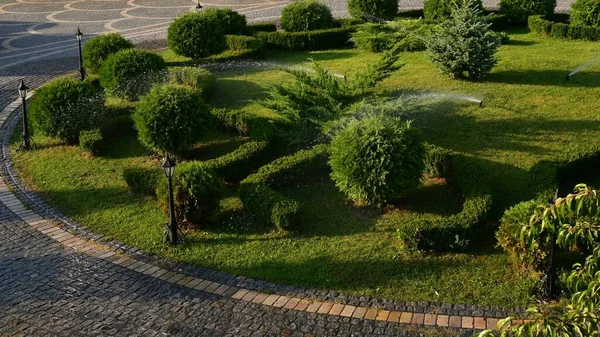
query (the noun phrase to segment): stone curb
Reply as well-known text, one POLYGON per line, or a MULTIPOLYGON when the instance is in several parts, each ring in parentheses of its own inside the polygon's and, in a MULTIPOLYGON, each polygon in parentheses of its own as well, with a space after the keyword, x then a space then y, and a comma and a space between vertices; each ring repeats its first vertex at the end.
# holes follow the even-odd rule
POLYGON ((274 284, 231 275, 181 263, 173 263, 164 258, 141 252, 137 249, 115 241, 108 241, 102 236, 71 220, 43 202, 41 198, 30 191, 19 179, 12 166, 9 144, 10 136, 20 119, 20 99, 11 103, 0 112, 0 138, 2 142, 0 154, 0 173, 7 182, 0 180, 0 201, 26 223, 66 247, 121 266, 151 277, 164 280, 181 286, 243 301, 256 303, 272 307, 343 317, 417 325, 429 327, 438 327, 473 330, 494 329, 499 319, 515 313, 522 313, 522 309, 493 307, 484 307, 423 302, 408 302, 364 297, 348 296, 334 292, 313 290, 274 284), (21 200, 25 201, 31 209, 23 204, 21 200))

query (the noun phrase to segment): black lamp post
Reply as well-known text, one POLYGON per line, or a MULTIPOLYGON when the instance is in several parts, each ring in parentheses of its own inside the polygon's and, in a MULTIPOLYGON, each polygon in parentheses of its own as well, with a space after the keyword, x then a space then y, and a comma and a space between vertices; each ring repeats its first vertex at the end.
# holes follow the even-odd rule
POLYGON ((79 58, 79 67, 80 79, 82 82, 85 78, 85 70, 83 67, 82 48, 82 47, 81 43, 83 34, 78 27, 76 34, 75 35, 78 42, 79 58))
POLYGON ((199 0, 198 1, 196 8, 195 6, 195 11, 197 12, 201 12, 203 10, 203 6, 201 5, 199 0))
POLYGON ((176 164, 167 154, 163 162, 162 167, 165 174, 168 180, 169 203, 169 207, 170 219, 165 236, 165 242, 174 245, 181 243, 177 222, 175 218, 174 211, 174 202, 172 180, 174 173, 176 164))
MULTIPOLYGON (((556 294, 555 280, 556 276, 555 256, 556 246, 557 237, 556 228, 552 231, 551 238, 550 246, 549 259, 548 264, 546 272, 545 288, 546 294, 549 298, 554 298, 556 294)), ((559 189, 557 188, 553 197, 547 200, 550 207, 555 205, 558 198, 559 189)))
POLYGON ((26 99, 29 88, 25 85, 24 80, 22 80, 19 87, 18 91, 20 96, 22 100, 23 118, 22 142, 21 148, 25 150, 30 150, 30 137, 28 127, 27 108, 26 103, 26 99))

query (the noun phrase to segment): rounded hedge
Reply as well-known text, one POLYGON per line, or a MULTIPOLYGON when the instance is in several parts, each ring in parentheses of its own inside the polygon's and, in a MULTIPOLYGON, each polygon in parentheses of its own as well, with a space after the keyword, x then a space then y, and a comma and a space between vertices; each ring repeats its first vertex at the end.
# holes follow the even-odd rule
POLYGON ((216 15, 205 15, 201 13, 188 13, 174 20, 168 30, 168 45, 176 54, 197 59, 220 53, 225 50, 226 46, 225 31, 216 15))
POLYGON ((107 92, 118 97, 134 100, 148 92, 154 83, 161 81, 164 76, 162 71, 166 66, 164 60, 158 55, 147 51, 135 49, 126 49, 110 55, 103 64, 100 71, 100 82, 107 92))
POLYGON ((349 0, 348 5, 349 12, 353 17, 361 19, 383 19, 390 20, 394 18, 398 11, 398 0, 349 0))
MULTIPOLYGON (((178 221, 198 225, 202 224, 212 215, 219 205, 219 199, 222 194, 222 190, 220 182, 212 170, 208 168, 200 162, 192 162, 177 166, 175 170, 175 174, 173 178, 173 191, 175 215, 178 221)), ((168 213, 169 207, 169 201, 167 179, 161 179, 157 191, 157 197, 164 210, 168 213)))
POLYGON ((29 104, 29 118, 33 129, 50 136, 55 137, 69 144, 78 144, 81 131, 91 130, 101 125, 105 117, 104 100, 104 95, 102 90, 88 82, 82 82, 74 78, 69 77, 55 80, 39 88, 29 104))
POLYGON ((500 12, 505 15, 510 19, 520 22, 527 22, 528 17, 531 15, 542 15, 549 16, 553 14, 557 3, 556 0, 500 0, 500 12))
POLYGON ((194 146, 205 128, 211 112, 198 91, 184 86, 165 84, 166 85, 155 86, 148 94, 139 101, 136 111, 133 116, 135 126, 138 131, 140 141, 149 148, 160 153, 180 154, 194 146))
POLYGON ((218 21, 225 34, 237 35, 241 35, 246 32, 247 28, 247 21, 245 16, 231 9, 227 8, 211 8, 201 12, 200 14, 205 16, 209 16, 213 17, 217 21, 218 21))
POLYGON ((573 25, 578 25, 593 26, 600 27, 600 0, 578 0, 572 5, 570 15, 570 20, 573 25))
POLYGON ((285 31, 292 32, 320 30, 334 27, 334 21, 329 7, 315 0, 302 0, 293 2, 283 9, 281 17, 281 26, 285 31))
POLYGON ((112 34, 101 35, 90 39, 84 44, 83 53, 84 66, 87 71, 93 73, 99 73, 102 64, 108 56, 121 50, 133 48, 133 44, 117 33, 110 33, 112 34))
MULTIPOLYGON (((424 5, 424 18, 434 20, 442 20, 447 19, 451 17, 452 11, 456 5, 456 0, 425 0, 424 5)), ((483 4, 481 0, 477 1, 478 9, 482 11, 484 10, 483 4)))
POLYGON ((396 119, 379 116, 373 116, 360 120, 353 120, 334 137, 331 146, 331 154, 329 162, 332 169, 331 176, 340 190, 348 195, 350 199, 360 203, 377 205, 396 200, 419 185, 423 173, 425 149, 418 133, 409 122, 403 122, 396 119))

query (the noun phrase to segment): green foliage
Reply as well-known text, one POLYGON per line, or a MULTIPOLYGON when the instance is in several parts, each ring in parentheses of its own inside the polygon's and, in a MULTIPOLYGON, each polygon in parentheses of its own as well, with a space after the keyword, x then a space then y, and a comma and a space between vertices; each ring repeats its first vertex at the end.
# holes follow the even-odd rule
POLYGON ((247 176, 253 170, 267 163, 272 157, 268 142, 263 140, 264 141, 250 141, 242 145, 234 151, 220 157, 203 162, 206 166, 211 168, 218 176, 226 180, 231 181, 239 180, 247 176))
POLYGON ((280 49, 294 51, 312 51, 325 50, 348 47, 348 42, 355 27, 343 27, 321 30, 316 30, 304 32, 258 32, 255 36, 265 42, 268 48, 273 49, 280 49))
POLYGON ((549 35, 550 32, 552 28, 552 22, 548 20, 546 20, 543 16, 539 15, 533 15, 528 17, 528 26, 530 30, 539 34, 544 35, 549 35))
POLYGON ((111 34, 100 35, 86 41, 83 50, 83 54, 84 66, 87 71, 93 73, 99 73, 102 64, 108 56, 121 50, 133 48, 133 44, 117 33, 109 33, 111 34))
POLYGON ((398 199, 418 186, 424 170, 424 148, 418 132, 407 123, 392 118, 380 116, 369 116, 362 120, 351 121, 347 126, 336 135, 331 144, 331 157, 329 161, 332 171, 331 176, 337 187, 351 199, 362 204, 381 205, 398 199))
POLYGON ((390 20, 394 18, 398 11, 398 0, 349 0, 348 5, 349 13, 356 18, 368 20, 378 20, 383 19, 390 20))
POLYGON ((232 9, 226 8, 208 8, 210 9, 203 10, 200 15, 213 18, 214 20, 218 22, 225 34, 239 35, 244 33, 247 28, 247 23, 245 15, 240 14, 232 9))
POLYGON ((276 24, 272 23, 256 23, 258 24, 253 24, 247 27, 251 30, 250 31, 254 33, 259 32, 273 32, 277 31, 277 27, 276 24))
POLYGON ((573 25, 593 26, 600 27, 600 0, 578 0, 572 4, 570 15, 570 20, 573 25))
POLYGON ((480 80, 485 78, 496 64, 497 60, 494 56, 500 44, 497 34, 490 29, 490 25, 481 16, 482 12, 478 8, 476 0, 463 0, 461 7, 453 9, 452 19, 442 23, 439 28, 434 34, 428 45, 428 58, 445 74, 457 79, 480 80))
POLYGON ((36 94, 29 104, 29 118, 34 130, 59 139, 69 144, 78 144, 80 132, 94 129, 103 123, 105 116, 103 91, 87 82, 81 82, 73 78, 61 78, 52 81, 36 90, 36 94))
POLYGON ((209 100, 214 89, 216 81, 215 77, 212 73, 205 69, 196 67, 169 67, 170 83, 187 86, 198 90, 202 95, 205 100, 209 100))
POLYGON ((136 49, 126 49, 110 55, 103 64, 100 71, 100 82, 107 92, 116 97, 135 100, 149 91, 153 84, 161 81, 164 75, 162 71, 166 66, 165 62, 160 56, 150 52, 136 49))
POLYGON ((226 35, 226 41, 228 49, 238 51, 248 50, 252 50, 256 52, 263 52, 265 48, 265 43, 261 40, 257 38, 248 36, 238 35, 226 35))
POLYGON ((425 148, 424 163, 425 164, 424 173, 431 177, 442 177, 444 178, 451 177, 451 158, 453 154, 453 151, 437 146, 427 143, 424 144, 425 148))
POLYGON ((291 3, 283 9, 281 16, 281 26, 285 31, 292 32, 302 32, 332 28, 334 23, 330 8, 316 0, 298 0, 291 3))
POLYGON ((425 23, 422 19, 405 19, 404 20, 394 21, 383 23, 369 23, 359 26, 358 30, 352 34, 352 41, 357 48, 373 52, 381 52, 392 48, 396 45, 398 50, 405 51, 414 51, 425 50, 428 42, 433 32, 434 25, 425 23))
MULTIPOLYGON (((451 18, 452 14, 452 10, 456 7, 457 0, 426 0, 424 3, 424 9, 423 13, 425 19, 432 20, 443 20, 451 18)), ((481 0, 475 1, 477 7, 481 12, 484 8, 481 0)))
POLYGON ((140 141, 149 148, 160 153, 181 154, 195 145, 207 125, 210 118, 209 108, 203 101, 197 90, 175 85, 161 85, 153 88, 148 95, 142 98, 138 104, 136 111, 133 117, 140 141))
POLYGON ((220 53, 226 48, 226 44, 225 31, 216 15, 190 12, 174 20, 168 30, 168 45, 176 54, 192 58, 197 59, 220 53))
POLYGON ((135 168, 127 168, 123 170, 122 175, 123 178, 127 184, 131 192, 142 195, 151 196, 156 196, 156 190, 159 184, 160 179, 166 179, 159 168, 147 168, 137 167, 135 168))
POLYGON ((530 15, 538 15, 551 16, 554 12, 556 5, 556 0, 501 0, 499 5, 500 7, 500 12, 509 18, 514 21, 523 23, 527 22, 530 15))
POLYGON ((90 154, 95 156, 100 154, 102 150, 103 142, 103 137, 99 128, 87 131, 81 131, 79 137, 79 145, 82 150, 90 154))
MULTIPOLYGON (((222 195, 222 186, 216 175, 212 170, 202 163, 196 162, 190 162, 177 166, 173 180, 173 193, 176 219, 179 221, 196 225, 200 225, 207 221, 218 207, 219 199, 222 195)), ((157 194, 158 199, 164 210, 168 213, 169 201, 167 179, 160 179, 157 194)))
POLYGON ((550 32, 550 36, 556 38, 566 38, 568 35, 569 29, 569 25, 564 23, 557 23, 553 24, 550 32))
POLYGON ((600 41, 600 27, 595 26, 575 25, 567 25, 564 23, 550 21, 541 16, 529 16, 528 25, 531 30, 541 35, 549 35, 556 38, 571 39, 578 39, 592 41, 600 41))
POLYGON ((302 150, 292 155, 280 158, 260 168, 257 173, 249 176, 240 183, 239 193, 246 209, 257 216, 260 220, 274 225, 281 230, 289 229, 297 223, 297 215, 301 206, 298 202, 278 192, 276 188, 296 183, 302 177, 309 176, 313 173, 327 169, 327 159, 329 151, 327 145, 318 145, 308 150, 302 150))

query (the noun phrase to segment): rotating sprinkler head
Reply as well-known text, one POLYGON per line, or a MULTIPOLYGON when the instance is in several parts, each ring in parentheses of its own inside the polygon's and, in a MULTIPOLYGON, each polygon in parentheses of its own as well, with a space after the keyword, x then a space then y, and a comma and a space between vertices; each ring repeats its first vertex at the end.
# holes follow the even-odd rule
POLYGON ((480 108, 483 108, 483 100, 480 100, 479 105, 480 108))
POLYGON ((568 74, 566 77, 566 81, 569 81, 571 74, 568 74))

